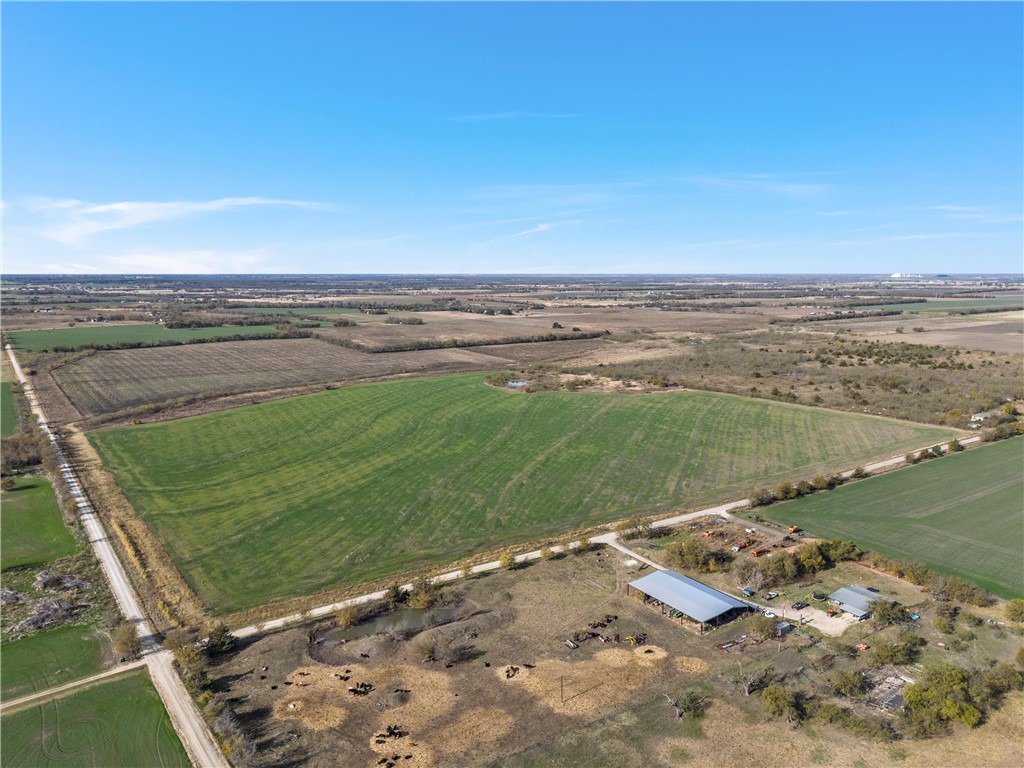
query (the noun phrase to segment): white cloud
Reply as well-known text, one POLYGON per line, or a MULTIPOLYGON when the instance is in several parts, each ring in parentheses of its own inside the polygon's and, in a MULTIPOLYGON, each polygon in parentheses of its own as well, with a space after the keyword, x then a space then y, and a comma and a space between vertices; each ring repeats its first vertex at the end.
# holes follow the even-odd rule
POLYGON ((197 202, 187 201, 156 202, 152 201, 130 201, 100 204, 87 203, 77 200, 33 199, 25 205, 29 212, 45 216, 50 223, 37 233, 42 237, 72 246, 79 245, 97 234, 133 228, 152 223, 173 220, 208 213, 252 207, 285 207, 324 211, 328 206, 315 202, 257 197, 229 197, 197 202))
POLYGON ((687 176, 682 181, 699 186, 721 189, 729 191, 741 191, 758 192, 795 198, 804 198, 822 194, 832 189, 829 185, 781 180, 777 174, 763 174, 738 173, 713 176, 687 176))
POLYGON ((479 244, 479 246, 487 246, 498 242, 510 240, 550 231, 556 228, 566 226, 574 226, 584 223, 580 220, 572 221, 548 222, 543 222, 533 227, 511 234, 502 236, 485 241, 479 244))
POLYGON ((992 237, 992 233, 966 232, 935 232, 933 233, 921 233, 901 235, 894 235, 876 238, 854 239, 826 243, 827 246, 843 246, 876 244, 890 242, 901 242, 935 240, 970 239, 992 237))

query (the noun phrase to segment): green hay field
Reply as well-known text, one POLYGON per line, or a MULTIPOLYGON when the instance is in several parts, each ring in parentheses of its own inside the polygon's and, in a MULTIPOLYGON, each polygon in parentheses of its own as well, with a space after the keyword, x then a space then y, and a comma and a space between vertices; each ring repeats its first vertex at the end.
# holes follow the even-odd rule
POLYGON ((938 314, 982 309, 991 310, 998 308, 1004 308, 1008 310, 1021 309, 1024 302, 1024 297, 1018 296, 1005 296, 1007 297, 984 299, 939 300, 927 300, 923 302, 868 305, 854 307, 854 311, 882 311, 897 310, 906 313, 938 314))
POLYGON ((48 481, 40 477, 17 478, 14 490, 2 492, 2 514, 0 518, 0 571, 15 567, 45 563, 72 554, 78 550, 79 544, 65 525, 52 487, 48 481))
POLYGON ((140 515, 150 523, 182 574, 215 614, 223 614, 321 590, 366 582, 415 568, 445 563, 496 546, 545 538, 581 526, 740 498, 759 485, 846 467, 941 440, 952 433, 946 429, 705 392, 634 394, 546 392, 522 395, 486 387, 478 374, 354 386, 181 420, 91 433, 90 438, 140 515))
POLYGON ((785 524, 798 524, 812 534, 853 540, 860 546, 902 561, 921 561, 937 572, 958 576, 1003 597, 1024 597, 1024 438, 1017 438, 952 455, 823 493, 774 506, 765 512, 767 517, 785 524))
POLYGON ((276 333, 273 325, 249 326, 244 327, 236 326, 169 329, 159 324, 113 325, 95 324, 91 325, 54 329, 11 331, 8 334, 15 349, 24 352, 42 352, 60 346, 72 349, 86 345, 102 345, 124 343, 186 342, 195 339, 204 339, 228 336, 258 336, 276 333))
POLYGON ((191 765, 146 671, 136 671, 86 688, 28 709, 21 710, 0 718, 4 768, 95 768, 99 766, 133 766, 149 768, 187 768, 191 765))
POLYGON ((96 674, 103 669, 103 643, 90 629, 79 626, 69 626, 43 632, 4 644, 2 650, 3 656, 0 668, 0 695, 5 700, 12 700, 96 674))

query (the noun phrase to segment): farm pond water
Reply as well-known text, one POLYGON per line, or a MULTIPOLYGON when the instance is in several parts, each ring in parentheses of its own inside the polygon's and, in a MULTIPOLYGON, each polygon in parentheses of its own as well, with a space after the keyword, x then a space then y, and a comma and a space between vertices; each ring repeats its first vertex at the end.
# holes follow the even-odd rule
POLYGON ((506 382, 506 386, 512 388, 523 388, 528 386, 528 381, 522 381, 518 380, 516 381, 510 381, 506 382))
POLYGON ((414 630, 445 623, 452 621, 459 617, 459 608, 454 606, 423 609, 404 608, 349 627, 332 629, 324 635, 324 639, 330 641, 349 641, 372 635, 386 633, 394 629, 414 630))

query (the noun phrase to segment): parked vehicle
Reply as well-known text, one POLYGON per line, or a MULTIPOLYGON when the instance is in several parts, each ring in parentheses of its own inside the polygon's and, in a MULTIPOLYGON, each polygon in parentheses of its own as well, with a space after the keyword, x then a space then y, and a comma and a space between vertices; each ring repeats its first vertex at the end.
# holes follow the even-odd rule
POLYGON ((773 591, 772 591, 765 594, 764 599, 768 600, 772 600, 778 597, 778 593, 773 591))
POLYGON ((808 607, 810 605, 804 601, 798 601, 792 604, 792 608, 795 610, 800 610, 808 607))

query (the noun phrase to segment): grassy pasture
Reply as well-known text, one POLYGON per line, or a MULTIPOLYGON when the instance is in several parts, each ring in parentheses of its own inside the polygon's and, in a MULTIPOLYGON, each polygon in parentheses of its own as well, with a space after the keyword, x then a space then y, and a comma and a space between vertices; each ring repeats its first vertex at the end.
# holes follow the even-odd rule
POLYGON ((3 513, 0 517, 0 535, 2 542, 0 553, 0 571, 21 566, 45 563, 75 553, 80 547, 65 525, 52 487, 48 481, 40 477, 18 478, 15 488, 2 494, 3 513))
POLYGON ((3 381, 0 385, 0 437, 6 437, 15 433, 18 431, 18 419, 11 389, 13 384, 3 381))
POLYGON ((237 327, 233 326, 171 329, 158 324, 111 325, 95 324, 66 328, 14 331, 8 333, 14 349, 25 352, 39 352, 61 346, 73 349, 85 345, 99 345, 123 343, 154 343, 164 341, 186 342, 195 339, 203 339, 234 335, 251 336, 275 333, 273 325, 237 327))
POLYGON ((5 437, 16 433, 19 427, 18 418, 12 391, 12 386, 17 380, 6 354, 1 354, 0 359, 0 437, 5 437))
POLYGON ((87 416, 114 412, 126 408, 178 398, 254 391, 422 371, 452 371, 483 370, 502 365, 504 361, 469 350, 427 350, 382 354, 372 354, 307 339, 287 339, 124 350, 104 351, 57 369, 54 374, 79 410, 87 416))
POLYGON ((67 768, 105 766, 144 766, 148 768, 187 768, 190 764, 156 691, 145 671, 137 671, 86 688, 28 709, 17 711, 0 719, 3 747, 3 764, 5 768, 67 768))
POLYGON ((579 526, 601 523, 639 513, 667 513, 687 506, 742 496, 761 483, 805 477, 948 437, 949 430, 703 392, 636 395, 592 392, 517 394, 484 387, 478 374, 354 386, 181 420, 90 433, 90 438, 137 511, 149 522, 186 579, 215 613, 223 614, 325 589, 360 583, 417 567, 449 562, 484 548, 550 536, 579 526))
POLYGON ((822 494, 818 494, 772 507, 766 516, 783 523, 800 525, 813 534, 854 540, 861 546, 903 561, 924 561, 932 570, 961 577, 1003 597, 1024 597, 1024 562, 1021 557, 1024 534, 1024 438, 1017 438, 931 461, 822 494))
POLYGON ((1018 296, 1006 296, 998 298, 970 299, 928 300, 923 302, 883 304, 853 307, 854 311, 882 311, 897 310, 907 313, 937 314, 982 309, 1006 308, 1011 309, 1021 309, 1024 297, 1018 296))
POLYGON ((6 701, 22 697, 98 673, 103 669, 103 643, 90 629, 79 626, 65 626, 3 644, 3 663, 0 667, 0 694, 6 701))

